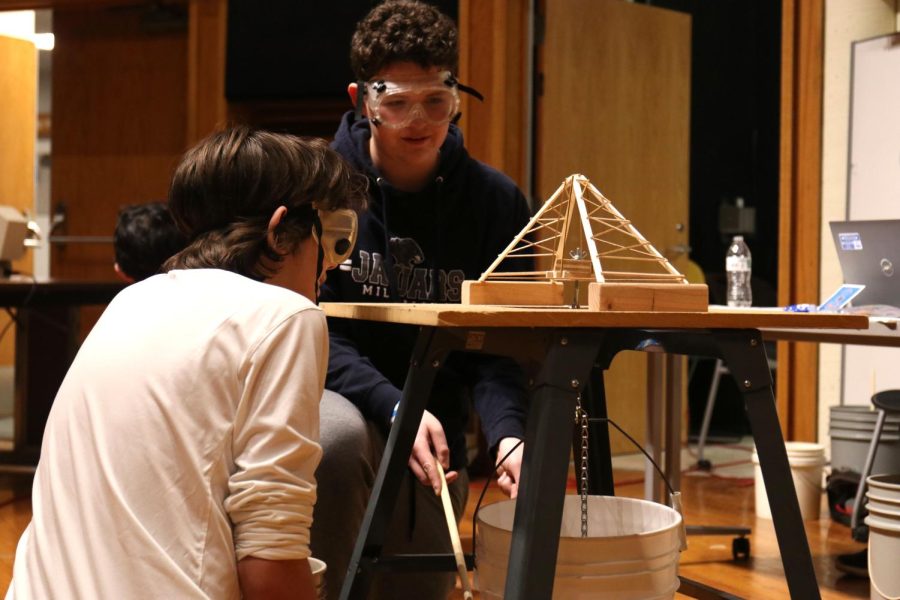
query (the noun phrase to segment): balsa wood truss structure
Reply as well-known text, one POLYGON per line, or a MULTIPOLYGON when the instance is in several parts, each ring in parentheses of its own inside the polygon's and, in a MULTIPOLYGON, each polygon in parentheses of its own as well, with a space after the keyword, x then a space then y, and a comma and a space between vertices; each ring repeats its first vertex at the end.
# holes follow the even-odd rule
POLYGON ((588 309, 593 310, 699 312, 708 309, 708 288, 702 284, 690 284, 650 242, 581 174, 568 177, 506 249, 476 281, 464 281, 462 297, 463 304, 577 306, 580 282, 588 283, 588 309), (511 270, 524 256, 548 268, 534 271, 511 270))

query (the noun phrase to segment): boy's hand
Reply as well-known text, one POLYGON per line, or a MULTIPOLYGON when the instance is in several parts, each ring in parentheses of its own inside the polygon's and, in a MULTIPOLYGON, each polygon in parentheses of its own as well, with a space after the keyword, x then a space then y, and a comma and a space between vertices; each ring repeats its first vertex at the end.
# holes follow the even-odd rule
MULTIPOLYGON (((524 444, 520 444, 504 462, 497 469, 498 479, 498 483, 503 491, 511 498, 515 499, 517 496, 524 448, 524 444)), ((497 461, 501 460, 514 446, 521 441, 517 438, 512 437, 502 438, 498 444, 497 449, 497 461)))
POLYGON ((423 485, 431 486, 436 495, 440 494, 441 482, 435 467, 435 455, 446 472, 445 476, 448 484, 456 480, 458 473, 454 471, 446 471, 449 467, 449 449, 442 426, 437 418, 426 410, 423 415, 409 461, 409 466, 413 473, 423 485))

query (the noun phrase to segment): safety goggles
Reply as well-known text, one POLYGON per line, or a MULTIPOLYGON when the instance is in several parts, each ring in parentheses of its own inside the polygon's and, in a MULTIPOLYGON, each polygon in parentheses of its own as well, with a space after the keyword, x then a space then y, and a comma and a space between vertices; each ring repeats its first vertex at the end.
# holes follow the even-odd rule
POLYGON ((332 211, 317 210, 317 226, 312 229, 314 238, 321 248, 324 261, 333 266, 337 266, 343 263, 350 257, 357 238, 357 215, 355 211, 348 209, 340 209, 332 211))
POLYGON ((433 125, 440 125, 451 121, 458 115, 460 103, 459 94, 460 89, 481 98, 481 95, 467 87, 461 85, 449 71, 442 71, 424 78, 402 81, 380 80, 359 83, 359 88, 368 110, 369 119, 374 125, 395 128, 405 127, 419 119, 433 125))

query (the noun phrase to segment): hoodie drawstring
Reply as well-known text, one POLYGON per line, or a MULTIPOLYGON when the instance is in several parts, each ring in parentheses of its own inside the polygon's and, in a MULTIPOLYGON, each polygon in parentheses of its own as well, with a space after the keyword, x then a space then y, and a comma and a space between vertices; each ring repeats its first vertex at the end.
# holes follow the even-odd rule
POLYGON ((440 284, 440 266, 442 262, 441 251, 443 247, 442 238, 442 229, 441 225, 444 221, 442 213, 443 205, 444 181, 444 177, 439 175, 435 180, 436 189, 435 193, 434 202, 436 218, 433 224, 435 233, 435 244, 431 272, 431 287, 428 298, 430 302, 436 302, 440 297, 437 289, 440 284))
POLYGON ((381 202, 381 215, 383 227, 383 240, 385 252, 383 257, 385 270, 388 281, 388 299, 394 302, 400 302, 398 286, 395 275, 393 255, 391 251, 389 227, 387 212, 387 195, 382 186, 384 182, 383 178, 379 176, 375 180, 376 186, 381 202))

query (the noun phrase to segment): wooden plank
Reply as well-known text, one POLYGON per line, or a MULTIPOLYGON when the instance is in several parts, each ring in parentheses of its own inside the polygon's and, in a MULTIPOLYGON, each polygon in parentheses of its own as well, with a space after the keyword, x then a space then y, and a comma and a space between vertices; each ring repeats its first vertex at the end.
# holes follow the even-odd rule
POLYGON ((324 302, 319 305, 328 316, 427 326, 458 327, 520 327, 661 328, 692 329, 715 328, 746 329, 750 328, 843 329, 868 329, 869 317, 854 315, 806 313, 792 313, 781 310, 764 310, 718 309, 705 312, 592 311, 588 309, 554 308, 543 309, 451 304, 375 303, 338 303, 324 302))
POLYGON ((706 284, 654 284, 632 283, 597 283, 593 282, 589 284, 588 303, 590 310, 601 311, 657 311, 680 312, 706 312, 708 305, 708 290, 706 284))
POLYGON ((524 282, 514 281, 508 282, 502 281, 482 282, 467 280, 462 283, 462 305, 469 305, 558 306, 564 305, 564 285, 559 282, 524 282))

